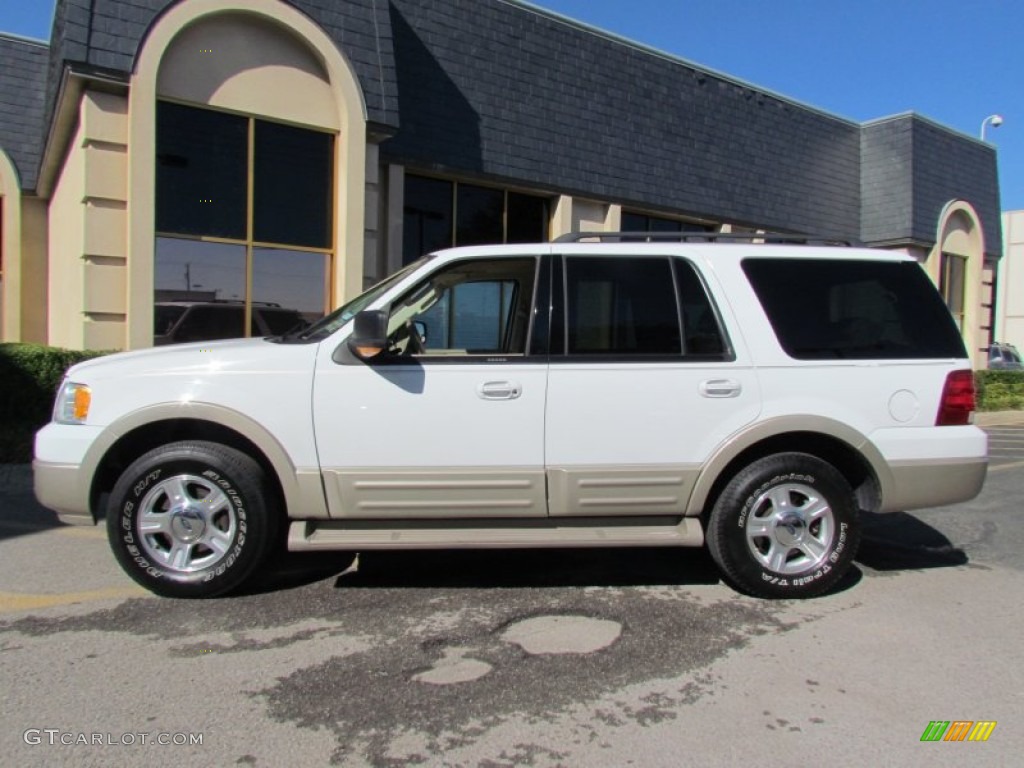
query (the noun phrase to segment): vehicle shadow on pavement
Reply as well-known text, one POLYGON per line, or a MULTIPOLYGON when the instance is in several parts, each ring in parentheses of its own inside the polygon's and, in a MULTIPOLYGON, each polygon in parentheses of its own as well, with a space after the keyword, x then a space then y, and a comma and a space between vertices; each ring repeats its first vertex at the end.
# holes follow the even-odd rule
POLYGON ((11 539, 61 527, 66 527, 59 519, 56 513, 39 505, 34 496, 32 471, 30 465, 8 464, 0 464, 0 540, 11 539))
POLYGON ((378 551, 361 553, 357 558, 351 553, 285 553, 245 593, 274 591, 302 586, 334 576, 336 588, 469 588, 598 587, 686 585, 713 585, 719 583, 718 573, 706 550, 699 549, 660 548, 620 548, 606 549, 474 550, 378 551))
POLYGON ((910 514, 902 512, 881 514, 877 513, 862 512, 864 531, 856 562, 873 570, 884 572, 962 566, 970 561, 964 550, 954 545, 944 534, 910 514))

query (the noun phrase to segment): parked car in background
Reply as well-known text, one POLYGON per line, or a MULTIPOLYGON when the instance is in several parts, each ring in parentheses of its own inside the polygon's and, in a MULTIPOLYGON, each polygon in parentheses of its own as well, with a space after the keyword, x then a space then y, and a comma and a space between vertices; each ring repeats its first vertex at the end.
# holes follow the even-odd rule
POLYGON ((995 343, 989 347, 989 355, 988 368, 992 370, 1020 370, 1024 371, 1024 362, 1019 351, 1014 345, 1007 343, 995 343))
MULTIPOLYGON (((215 301, 209 302, 170 301, 155 303, 154 326, 154 344, 158 346, 170 344, 246 337, 244 319, 244 303, 239 301, 215 301)), ((275 303, 253 302, 249 336, 254 337, 276 336, 295 331, 300 331, 310 325, 297 310, 284 308, 275 303)))

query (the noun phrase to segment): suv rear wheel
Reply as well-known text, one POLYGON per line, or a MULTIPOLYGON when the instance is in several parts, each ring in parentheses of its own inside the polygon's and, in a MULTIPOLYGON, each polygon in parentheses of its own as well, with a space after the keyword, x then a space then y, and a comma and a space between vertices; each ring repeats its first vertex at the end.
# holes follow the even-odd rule
POLYGON ((232 448, 211 442, 192 441, 169 444, 146 453, 124 471, 111 493, 106 522, 111 546, 121 566, 135 581, 157 594, 175 597, 213 597, 237 588, 267 556, 273 545, 277 527, 277 511, 266 506, 270 497, 262 469, 252 458, 232 448))
POLYGON ((728 483, 712 509, 708 526, 708 548, 727 581, 742 591, 755 596, 770 598, 800 598, 819 594, 836 585, 850 567, 860 539, 860 526, 854 494, 843 476, 830 464, 808 454, 786 453, 765 457, 747 466, 728 483))

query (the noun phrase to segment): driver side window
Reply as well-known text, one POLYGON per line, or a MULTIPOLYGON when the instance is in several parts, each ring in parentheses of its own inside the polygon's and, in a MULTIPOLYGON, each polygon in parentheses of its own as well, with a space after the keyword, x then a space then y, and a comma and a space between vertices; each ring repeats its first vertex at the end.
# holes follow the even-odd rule
POLYGON ((537 264, 536 258, 462 260, 434 273, 392 305, 388 326, 390 355, 421 357, 523 355, 526 349, 537 264))

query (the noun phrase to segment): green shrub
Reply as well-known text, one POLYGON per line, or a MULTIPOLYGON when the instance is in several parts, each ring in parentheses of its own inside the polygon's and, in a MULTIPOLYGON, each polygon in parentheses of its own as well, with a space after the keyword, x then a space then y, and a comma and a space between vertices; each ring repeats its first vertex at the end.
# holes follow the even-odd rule
POLYGON ((991 370, 977 371, 975 377, 978 399, 978 411, 984 411, 1017 410, 1024 409, 1024 371, 991 370))
POLYGON ((0 343, 0 463, 23 463, 31 460, 33 434, 50 420, 55 395, 65 371, 72 365, 107 353, 94 351, 75 351, 32 344, 0 343))

